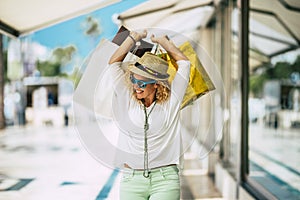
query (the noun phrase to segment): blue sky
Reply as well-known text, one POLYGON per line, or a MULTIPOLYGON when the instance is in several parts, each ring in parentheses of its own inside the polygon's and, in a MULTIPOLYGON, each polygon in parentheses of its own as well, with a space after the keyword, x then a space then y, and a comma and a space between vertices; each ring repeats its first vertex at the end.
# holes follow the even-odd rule
POLYGON ((80 16, 53 26, 44 29, 36 32, 30 36, 31 40, 38 43, 51 49, 59 47, 64 47, 72 44, 76 46, 78 55, 83 58, 87 56, 96 46, 101 39, 104 38, 110 39, 117 33, 118 27, 112 20, 112 16, 115 14, 120 13, 145 1, 146 0, 123 0, 123 1, 96 11, 89 14, 80 16), (92 39, 84 34, 84 30, 81 26, 87 16, 91 16, 97 19, 100 23, 100 27, 102 28, 102 32, 100 36, 93 41, 92 39))

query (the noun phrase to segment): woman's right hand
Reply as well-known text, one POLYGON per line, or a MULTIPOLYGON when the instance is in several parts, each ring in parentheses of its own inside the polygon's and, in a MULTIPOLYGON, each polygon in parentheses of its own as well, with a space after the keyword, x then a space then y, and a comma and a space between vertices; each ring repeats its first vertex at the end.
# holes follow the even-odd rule
POLYGON ((134 31, 132 31, 129 33, 130 35, 119 47, 113 54, 110 59, 108 63, 109 64, 116 63, 114 62, 119 62, 123 61, 128 52, 129 52, 135 43, 136 42, 140 41, 141 39, 146 38, 147 34, 147 31, 145 30, 140 32, 134 31))
POLYGON ((137 42, 141 40, 142 39, 147 37, 147 30, 145 30, 142 32, 131 31, 130 34, 135 40, 137 42))

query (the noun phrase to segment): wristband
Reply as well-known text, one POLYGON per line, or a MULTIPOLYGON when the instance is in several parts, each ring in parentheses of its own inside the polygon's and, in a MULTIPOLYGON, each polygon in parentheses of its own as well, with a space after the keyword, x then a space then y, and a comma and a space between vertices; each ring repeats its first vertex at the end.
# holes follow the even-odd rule
POLYGON ((133 40, 133 41, 135 45, 137 41, 133 38, 134 37, 129 34, 128 36, 133 40))

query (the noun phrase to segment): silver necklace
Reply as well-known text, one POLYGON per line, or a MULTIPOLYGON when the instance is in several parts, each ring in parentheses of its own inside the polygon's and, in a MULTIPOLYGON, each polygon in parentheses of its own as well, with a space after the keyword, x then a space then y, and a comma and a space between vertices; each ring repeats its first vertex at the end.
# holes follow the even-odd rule
POLYGON ((143 176, 146 178, 148 178, 150 173, 149 169, 148 154, 148 145, 147 132, 149 128, 149 125, 148 120, 150 115, 154 108, 156 104, 156 100, 153 106, 147 115, 147 112, 145 104, 144 107, 145 120, 144 127, 144 169, 143 176))

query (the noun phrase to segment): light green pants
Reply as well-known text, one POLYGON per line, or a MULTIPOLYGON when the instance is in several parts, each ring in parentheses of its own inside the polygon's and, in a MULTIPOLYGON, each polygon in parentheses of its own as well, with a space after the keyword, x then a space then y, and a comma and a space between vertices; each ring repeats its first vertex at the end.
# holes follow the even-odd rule
POLYGON ((139 171, 130 169, 124 169, 123 174, 121 181, 120 188, 120 200, 180 200, 180 181, 178 172, 178 168, 175 166, 170 166, 166 167, 163 167, 152 170, 148 179, 143 176, 143 171, 139 171))

